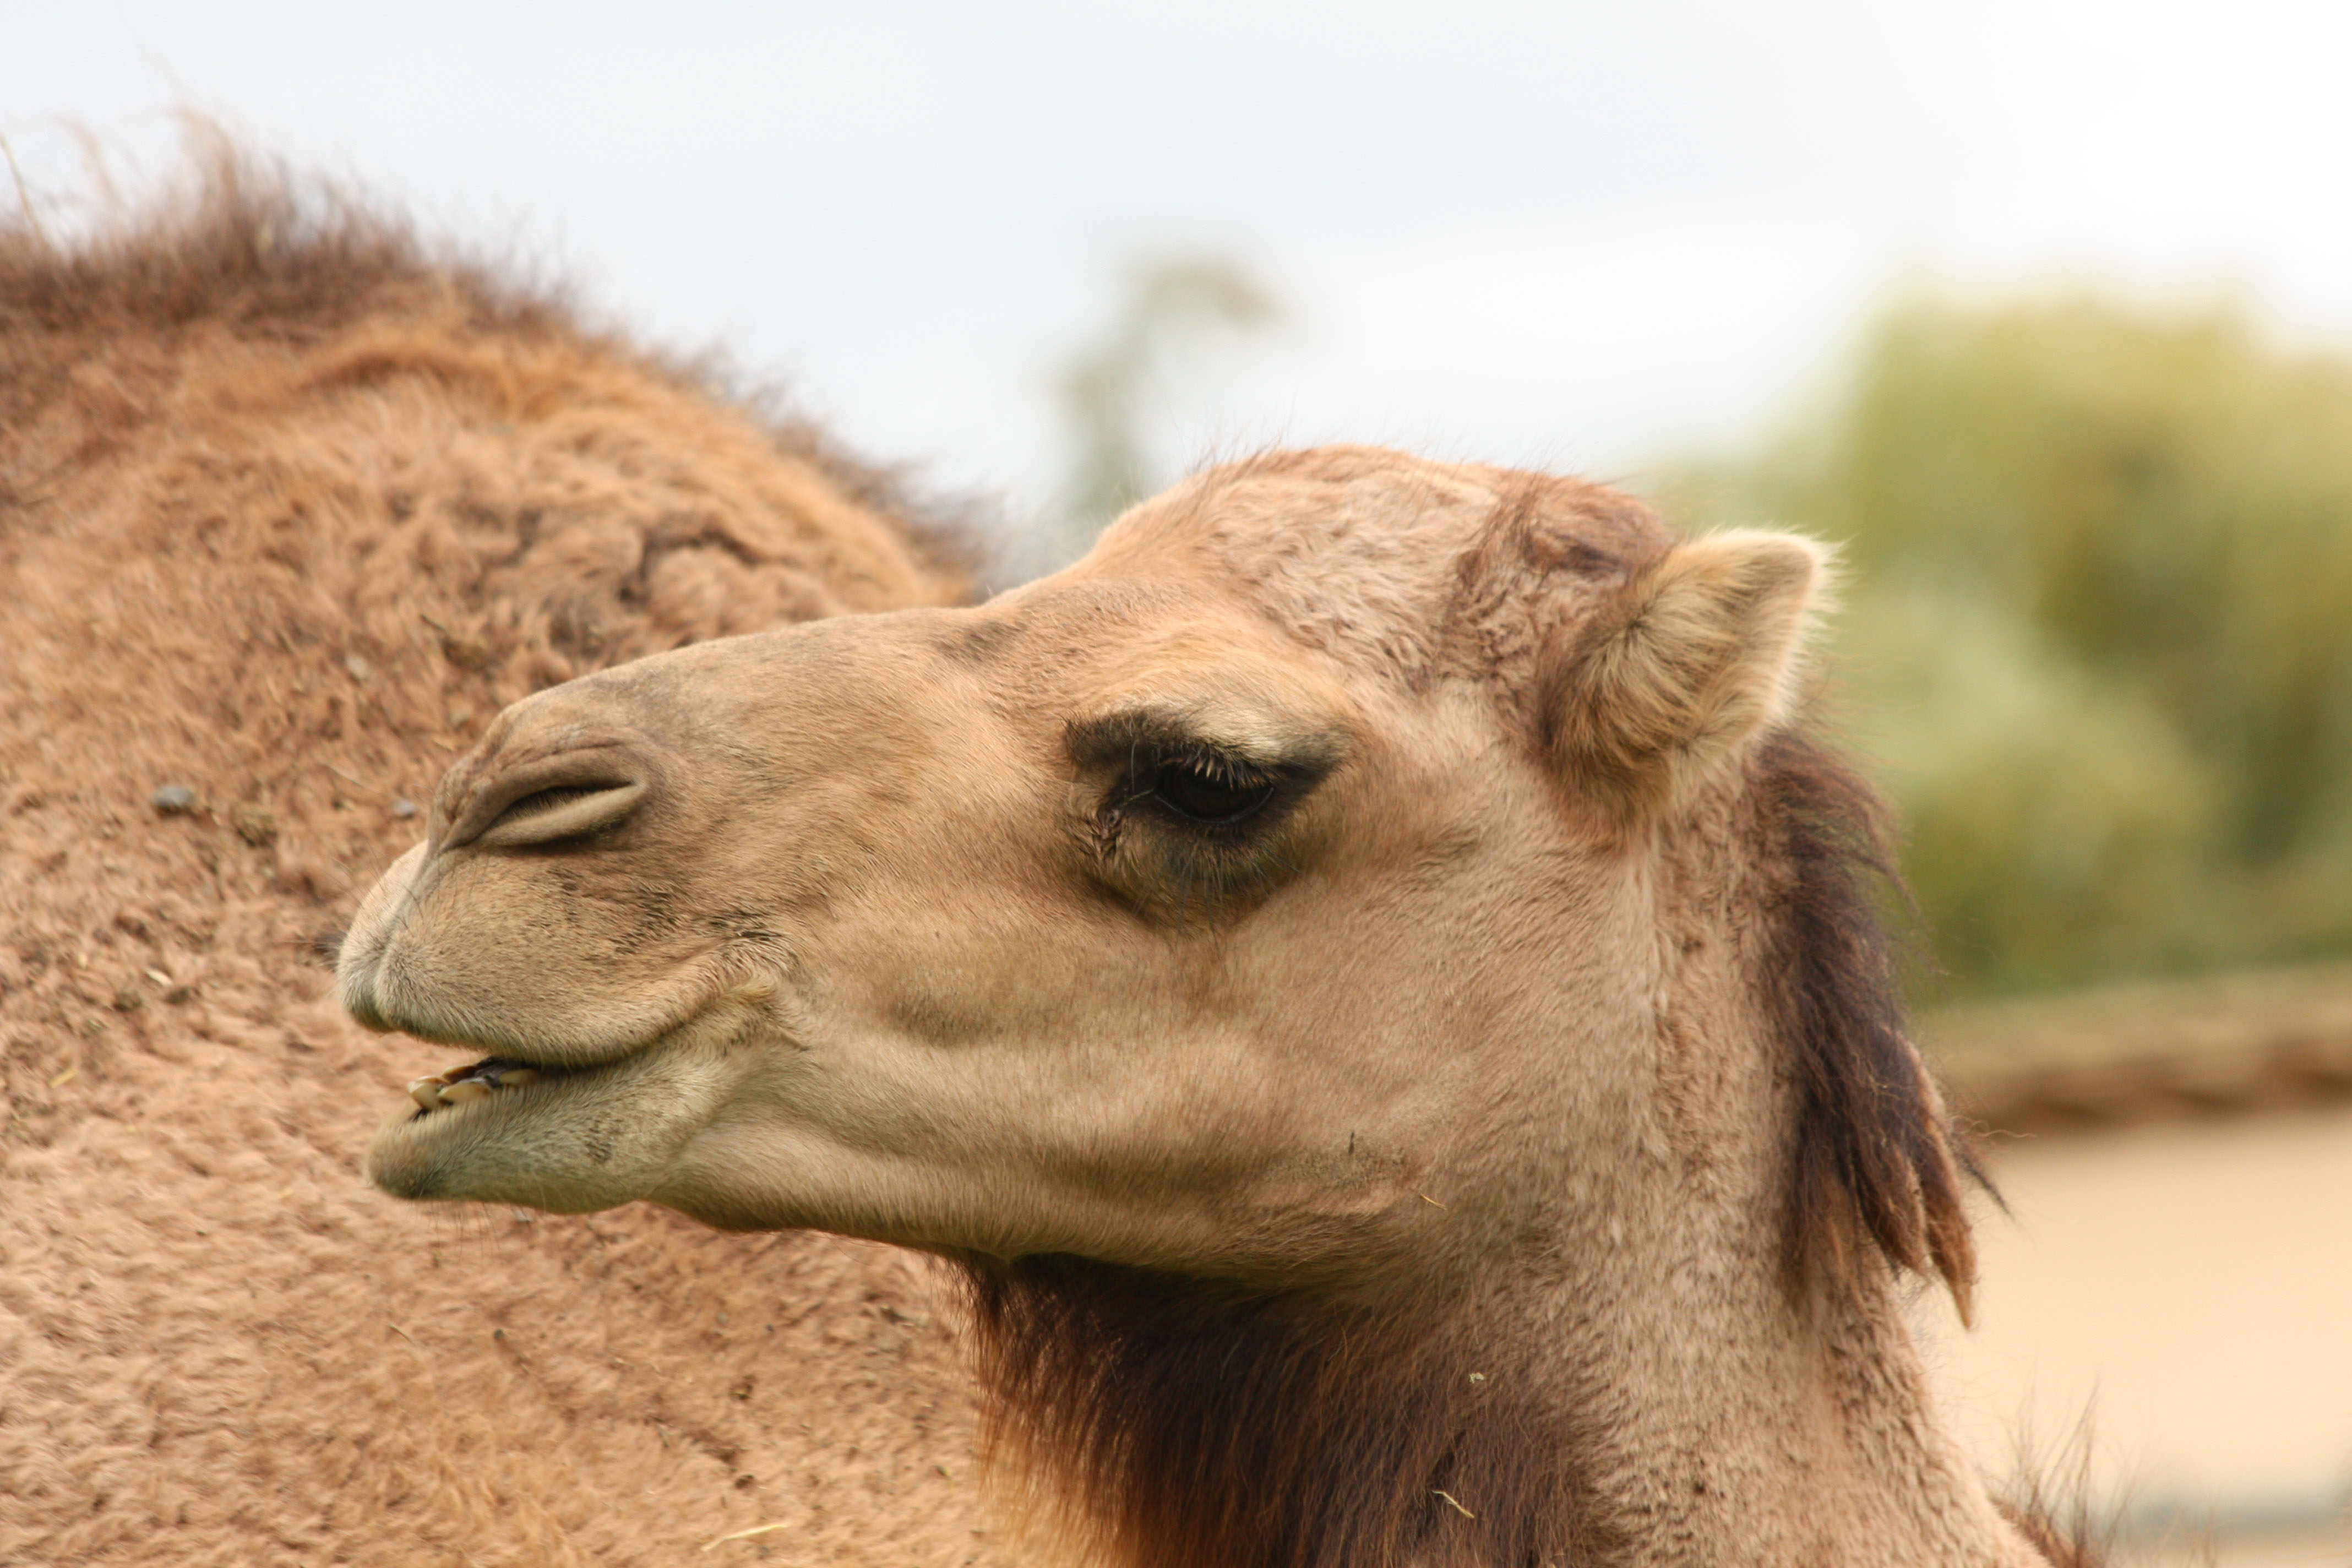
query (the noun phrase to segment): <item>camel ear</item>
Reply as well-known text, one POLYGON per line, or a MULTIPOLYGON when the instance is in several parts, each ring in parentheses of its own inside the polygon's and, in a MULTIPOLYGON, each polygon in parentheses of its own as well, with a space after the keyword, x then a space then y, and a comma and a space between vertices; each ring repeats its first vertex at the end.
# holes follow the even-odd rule
POLYGON ((1634 809, 1665 808, 1681 800, 1750 737, 1789 718, 1798 697, 1805 637, 1824 593, 1831 562, 1826 547, 1790 534, 1727 532, 1677 543, 1562 634, 1549 652, 1539 694, 1547 739, 1557 763, 1575 776, 1634 809))

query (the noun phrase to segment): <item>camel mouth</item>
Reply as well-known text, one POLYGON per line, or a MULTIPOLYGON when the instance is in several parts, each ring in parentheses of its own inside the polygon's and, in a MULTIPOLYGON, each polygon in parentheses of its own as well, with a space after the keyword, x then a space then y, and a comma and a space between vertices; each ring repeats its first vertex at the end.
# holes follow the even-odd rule
POLYGON ((568 1078, 591 1069, 565 1068, 502 1057, 490 1057, 457 1069, 412 1080, 406 1090, 418 1108, 407 1120, 414 1121, 457 1106, 488 1099, 498 1094, 513 1094, 537 1082, 568 1078))
POLYGON ((510 1054, 512 1047, 408 1085, 409 1103, 381 1124, 365 1157, 366 1178, 378 1189, 403 1199, 506 1202, 562 1213, 589 1212, 643 1198, 660 1184, 681 1152, 719 1111, 754 1055, 737 1049, 752 1014, 722 999, 674 1027, 606 1060, 565 1066, 510 1054))

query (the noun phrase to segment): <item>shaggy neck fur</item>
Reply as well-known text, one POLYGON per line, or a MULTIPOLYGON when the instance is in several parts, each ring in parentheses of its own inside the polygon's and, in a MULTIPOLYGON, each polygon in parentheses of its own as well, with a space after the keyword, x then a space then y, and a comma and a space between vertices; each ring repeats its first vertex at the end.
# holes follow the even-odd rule
POLYGON ((1146 1568, 1349 1568, 1359 1565, 1584 1562, 1589 1502, 1576 1473, 1573 1416, 1542 1397, 1517 1336, 1496 1334, 1491 1303, 1464 1298, 1379 1306, 1254 1291, 1066 1257, 1039 1257, 967 1269, 999 1456, 1040 1489, 1036 1500, 1083 1561, 1110 1560, 1146 1568))
POLYGON ((996 1460, 1075 1562, 1150 1568, 1522 1568, 1610 1563, 2033 1563, 1936 1425, 1890 1291, 1790 1302, 1769 1253, 1742 1258, 1730 1290, 1682 1245, 1635 1271, 1585 1268, 1497 1295, 1377 1307, 1242 1289, 1063 1256, 967 1266, 996 1460))
POLYGON ((1059 1256, 966 1265, 997 1447, 1082 1560, 1154 1568, 1530 1568, 1577 1563, 2039 1563, 1936 1422, 1899 1307, 1900 1269, 1940 1275, 1964 1301, 1970 1266, 1959 1185, 1971 1169, 1906 1037, 1867 880, 1880 845, 1870 795, 1823 752, 1783 736, 1760 748, 1738 809, 1756 816, 1664 858, 1655 884, 1668 994, 1654 1044, 1658 1117, 1589 1156, 1612 1179, 1584 1182, 1461 1288, 1429 1283, 1372 1301, 1258 1291, 1059 1256), (1706 906, 1761 894, 1775 919, 1743 948, 1706 906), (1757 1140, 1722 1132, 1759 1098, 1777 1108, 1779 1136, 1757 1140), (1742 1053, 1719 1035, 1761 1012, 1767 1048, 1742 1053), (1727 867, 1720 849, 1734 841, 1766 847, 1727 867))

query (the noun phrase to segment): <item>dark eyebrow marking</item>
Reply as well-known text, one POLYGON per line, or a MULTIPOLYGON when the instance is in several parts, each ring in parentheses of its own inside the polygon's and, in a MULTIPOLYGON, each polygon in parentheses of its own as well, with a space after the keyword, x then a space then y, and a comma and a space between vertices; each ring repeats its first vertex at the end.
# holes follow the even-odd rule
POLYGON ((1335 731, 1309 731, 1284 737, 1275 745, 1239 743, 1206 731, 1182 713, 1163 709, 1139 709, 1067 723, 1064 746, 1078 766, 1092 770, 1125 768, 1131 772, 1144 763, 1181 756, 1207 756, 1244 771, 1278 770, 1295 776, 1320 777, 1345 758, 1349 749, 1345 732, 1335 731))

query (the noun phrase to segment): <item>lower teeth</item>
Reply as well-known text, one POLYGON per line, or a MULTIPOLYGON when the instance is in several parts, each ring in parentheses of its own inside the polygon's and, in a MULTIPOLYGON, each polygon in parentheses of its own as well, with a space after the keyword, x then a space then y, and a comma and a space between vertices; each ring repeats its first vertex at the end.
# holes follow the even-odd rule
POLYGON ((541 1075, 537 1069, 522 1066, 488 1068, 483 1066, 468 1069, 461 1076, 436 1075, 415 1080, 408 1085, 408 1093, 423 1111, 429 1111, 449 1104, 459 1104, 485 1099, 500 1089, 520 1088, 537 1081, 541 1075))

